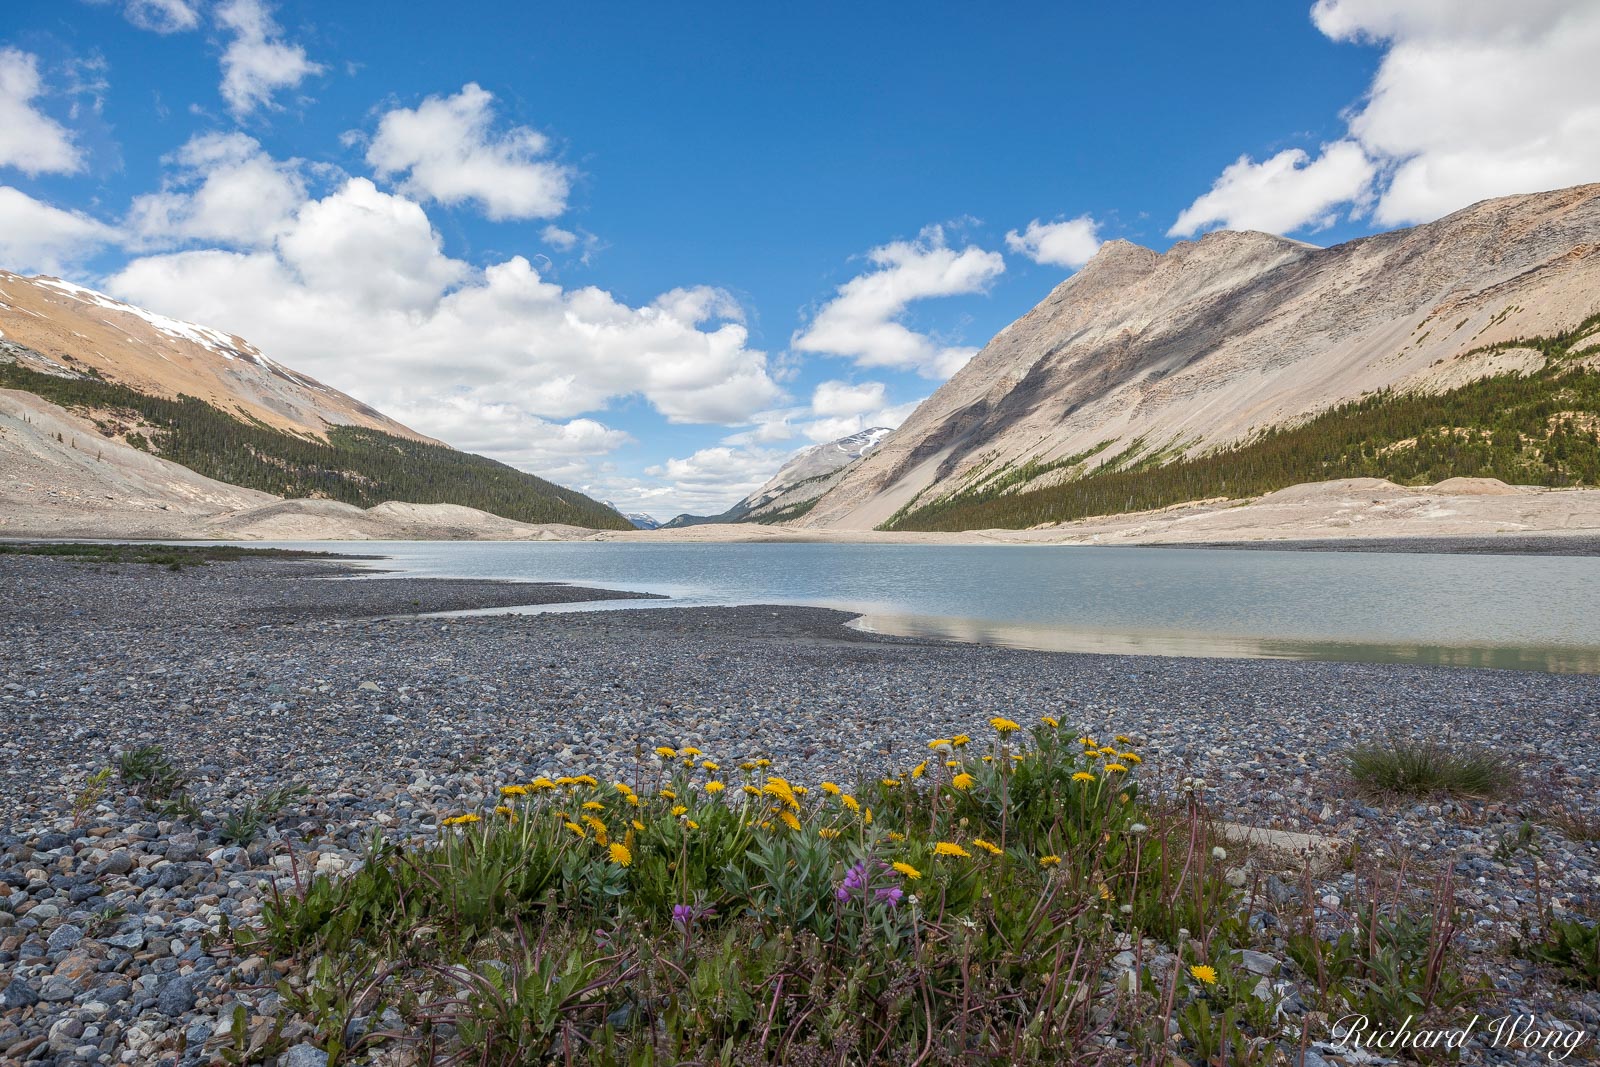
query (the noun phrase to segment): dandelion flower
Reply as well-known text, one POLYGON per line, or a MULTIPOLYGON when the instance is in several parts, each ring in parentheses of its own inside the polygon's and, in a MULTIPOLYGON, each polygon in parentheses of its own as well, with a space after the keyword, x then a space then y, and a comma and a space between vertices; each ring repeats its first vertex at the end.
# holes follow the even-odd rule
POLYGON ((1052 854, 1040 857, 1039 862, 1040 866, 1046 868, 1059 866, 1061 862, 1061 856, 1052 854))
POLYGON ((634 790, 625 782, 618 781, 613 784, 613 788, 619 793, 625 796, 634 795, 634 790))
POLYGON ((1142 763, 1142 757, 1136 753, 1131 751, 1118 753, 1117 759, 1122 762, 1134 765, 1142 763))
POLYGON ((802 827, 797 817, 791 812, 787 810, 779 811, 779 818, 790 830, 798 832, 802 827))
POLYGON ((1201 965, 1193 965, 1188 968, 1190 976, 1208 986, 1217 984, 1218 972, 1212 966, 1200 964, 1201 965))
POLYGON ((513 808, 503 805, 495 806, 494 813, 501 816, 511 818, 515 818, 515 812, 513 808))
POLYGON ((671 800, 676 800, 677 796, 675 791, 669 788, 663 788, 659 790, 659 795, 664 798, 671 800))
POLYGON ((857 800, 852 796, 848 794, 842 794, 840 798, 842 804, 849 810, 853 812, 859 812, 860 806, 857 800))
POLYGON ((862 817, 864 825, 871 825, 873 821, 873 814, 871 809, 867 808, 863 813, 862 817))
POLYGON ((952 786, 959 790, 968 790, 977 782, 973 775, 964 772, 954 776, 951 782, 952 786))
POLYGON ((718 781, 708 781, 704 787, 704 791, 709 794, 715 794, 725 789, 725 783, 718 781))
POLYGON ((639 820, 636 819, 631 821, 631 825, 635 831, 642 832, 646 829, 645 824, 639 820))
POLYGON ((745 761, 740 764, 740 769, 747 772, 753 771, 757 769, 757 764, 753 761, 745 761))
POLYGON ((699 829, 699 824, 695 821, 691 819, 685 819, 684 824, 688 829, 693 830, 699 829))
POLYGON ((580 784, 592 788, 598 787, 598 780, 591 775, 586 774, 577 776, 572 779, 573 784, 580 784))
POLYGON ((625 794, 625 799, 630 806, 636 807, 640 807, 641 803, 636 793, 631 793, 625 794))
POLYGON ((518 784, 500 786, 499 791, 501 795, 506 797, 527 795, 528 791, 526 786, 518 784))
POLYGON ((702 755, 702 751, 696 747, 692 746, 685 746, 678 749, 678 755, 682 757, 691 758, 702 755))
POLYGON ((715 771, 719 769, 719 764, 714 761, 708 760, 703 760, 701 764, 702 769, 709 771, 715 771))
POLYGON ((528 783, 528 788, 533 791, 540 791, 551 790, 555 788, 555 783, 547 777, 541 776, 528 783))
POLYGON ((1118 734, 1114 739, 1116 743, 1128 746, 1135 744, 1134 740, 1130 737, 1123 734, 1118 734))
POLYGON ((582 806, 583 810, 594 811, 604 811, 604 805, 597 801, 587 801, 582 806))
POLYGON ((467 813, 462 815, 444 819, 441 825, 448 826, 466 825, 478 822, 480 817, 473 813, 467 813))
POLYGON ((1045 725, 1052 728, 1059 728, 1059 720, 1052 716, 1047 715, 1041 717, 1041 722, 1045 725))
POLYGON ((672 759, 678 757, 678 752, 674 749, 664 746, 660 746, 655 749, 655 754, 664 759, 672 759))
POLYGON ((758 797, 761 795, 761 790, 751 785, 747 784, 742 787, 742 791, 746 794, 751 796, 758 797))
POLYGON ((892 864, 892 868, 909 880, 916 880, 922 877, 921 872, 914 867, 904 862, 896 862, 892 864))
POLYGON ((766 758, 761 758, 754 761, 757 768, 764 769, 771 766, 771 760, 766 758))
POLYGON ((953 747, 959 748, 968 744, 971 740, 970 736, 963 734, 959 734, 952 738, 950 742, 953 747))
POLYGON ((1106 773, 1126 773, 1128 769, 1125 765, 1118 763, 1107 763, 1102 767, 1106 773))
POLYGON ((900 786, 902 783, 900 779, 896 778, 884 778, 880 780, 881 785, 886 788, 892 788, 900 786))
POLYGON ((564 827, 575 835, 580 838, 587 838, 587 833, 583 827, 571 821, 563 822, 564 827))
POLYGON ((611 862, 619 866, 626 867, 630 866, 632 862, 632 854, 625 844, 614 842, 609 845, 609 854, 611 862))
POLYGON ((838 829, 830 828, 823 828, 818 831, 819 836, 826 840, 833 840, 839 838, 841 833, 838 829))
POLYGON ((971 844, 993 855, 998 855, 1002 854, 1003 850, 993 843, 981 838, 975 838, 971 844))
POLYGON ((671 815, 674 817, 682 816, 686 813, 688 809, 685 805, 680 804, 675 806, 671 810, 671 815))
POLYGON ((927 761, 925 760, 912 769, 911 776, 914 779, 920 779, 925 775, 927 767, 927 761))
POLYGON ((1095 775, 1086 771, 1079 771, 1072 774, 1072 780, 1080 782, 1093 782, 1097 779, 1095 775))
POLYGON ((830 781, 823 781, 820 786, 823 792, 829 795, 836 796, 842 794, 842 789, 837 784, 830 781))
POLYGON ((904 834, 890 830, 886 835, 887 840, 893 843, 897 843, 902 842, 906 839, 904 834))
POLYGON ((1020 724, 1010 719, 1003 717, 993 717, 989 721, 992 728, 1002 735, 1017 731, 1021 729, 1020 724))
POLYGON ((959 844, 941 841, 936 844, 934 849, 935 855, 969 858, 971 854, 959 844))
POLYGON ((931 750, 938 751, 944 751, 949 750, 952 744, 950 739, 945 739, 941 738, 932 740, 928 742, 928 746, 931 750))
POLYGON ((800 810, 800 804, 790 784, 783 778, 773 776, 768 778, 762 792, 768 795, 775 797, 794 811, 800 810))

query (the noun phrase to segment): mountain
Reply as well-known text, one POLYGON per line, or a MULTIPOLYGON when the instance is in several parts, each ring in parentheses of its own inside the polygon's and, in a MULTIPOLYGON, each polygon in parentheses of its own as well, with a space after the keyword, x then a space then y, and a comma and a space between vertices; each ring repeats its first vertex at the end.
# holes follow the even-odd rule
POLYGON ((1322 248, 1261 233, 1215 232, 1162 253, 1114 240, 1030 312, 1003 330, 873 452, 849 468, 796 525, 826 528, 966 529, 1028 526, 1209 498, 1255 496, 1304 481, 1380 476, 1409 485, 1472 476, 1543 485, 1592 484, 1600 477, 1600 333, 1600 184, 1482 202, 1429 224, 1322 248))
MULTIPOLYGON (((9 457, 0 497, 19 510, 73 506, 108 511, 147 506, 180 512, 220 510, 248 501, 231 490, 254 491, 254 502, 310 497, 366 510, 390 501, 418 505, 455 505, 517 523, 620 529, 628 524, 610 509, 582 495, 498 462, 452 449, 327 386, 267 358, 243 339, 200 325, 170 319, 58 279, 0 272, 0 392, 14 390, 3 452, 9 457), (128 447, 168 462, 142 465, 125 453, 128 447), (205 488, 171 470, 173 463, 198 476, 205 488)), ((76 510, 74 523, 93 524, 76 510)))
POLYGON ((662 524, 651 516, 643 513, 626 513, 614 502, 608 500, 602 502, 630 522, 635 529, 652 530, 661 528, 662 524))
POLYGON ((714 523, 748 522, 773 523, 786 522, 804 515, 817 500, 838 481, 847 466, 873 451, 893 431, 884 427, 873 427, 833 441, 808 447, 795 454, 771 479, 725 512, 715 516, 679 515, 660 527, 669 529, 714 523))

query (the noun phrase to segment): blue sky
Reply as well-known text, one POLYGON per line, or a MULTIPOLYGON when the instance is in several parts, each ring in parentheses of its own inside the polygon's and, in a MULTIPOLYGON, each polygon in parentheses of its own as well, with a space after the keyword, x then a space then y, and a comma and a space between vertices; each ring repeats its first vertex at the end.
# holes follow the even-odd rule
POLYGON ((796 448, 876 423, 895 424, 989 339, 1115 237, 1158 248, 1220 226, 1266 229, 1322 244, 1439 216, 1479 198, 1600 178, 1600 82, 1590 59, 1600 38, 1595 6, 1571 0, 1378 2, 1099 5, 809 4, 454 5, 445 19, 389 3, 265 3, 261 0, 13 0, 0 15, 0 267, 61 274, 159 311, 216 325, 434 435, 655 515, 721 510, 764 479, 796 448))

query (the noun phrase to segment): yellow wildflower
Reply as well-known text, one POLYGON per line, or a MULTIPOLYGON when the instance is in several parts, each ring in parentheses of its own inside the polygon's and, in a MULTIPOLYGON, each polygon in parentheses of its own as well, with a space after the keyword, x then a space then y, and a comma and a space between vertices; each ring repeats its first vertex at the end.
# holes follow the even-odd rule
POLYGON ((1128 764, 1135 765, 1142 763, 1142 758, 1138 754, 1131 751, 1118 753, 1118 759, 1123 762, 1128 764))
POLYGON ((499 792, 503 796, 524 796, 529 792, 526 786, 517 784, 500 786, 499 792))
POLYGON ((1112 900, 1112 894, 1107 884, 1103 882, 1098 885, 1098 895, 1103 900, 1112 900))
POLYGON ((757 764, 753 761, 745 761, 740 764, 740 769, 747 772, 757 770, 757 764))
POLYGON ((801 829, 801 825, 797 817, 790 811, 784 810, 779 812, 778 818, 791 830, 798 831, 801 829))
POLYGON ((1014 721, 1004 717, 997 717, 989 719, 991 727, 1003 735, 1020 730, 1020 725, 1014 721))
POLYGON ((894 862, 891 867, 909 880, 913 880, 920 879, 922 875, 920 871, 908 864, 903 862, 894 862))
POLYGON ((953 759, 945 761, 945 766, 948 768, 955 768, 961 766, 961 762, 958 760, 953 759))
POLYGON ((585 774, 574 777, 572 780, 574 784, 579 784, 594 788, 598 787, 598 780, 591 775, 585 774))
POLYGON ((678 751, 678 755, 689 758, 700 756, 703 752, 695 746, 683 746, 678 751))
POLYGON ((755 761, 756 768, 767 768, 771 766, 771 759, 761 758, 755 761))
POLYGON ((849 810, 853 812, 859 812, 860 806, 857 800, 852 796, 848 794, 842 794, 840 798, 843 805, 849 810))
POLYGON ((970 853, 958 844, 951 842, 941 842, 936 843, 934 850, 936 855, 970 858, 970 853))
POLYGON ((927 767, 927 761, 925 760, 912 769, 911 776, 914 779, 920 779, 925 775, 927 767))
POLYGON ((758 797, 761 795, 761 790, 751 785, 747 784, 742 787, 742 791, 748 795, 758 797))
POLYGON ((635 831, 642 832, 646 829, 645 824, 639 820, 636 819, 631 821, 631 825, 635 831))
POLYGON ((1080 782, 1092 782, 1096 781, 1096 776, 1090 772, 1084 771, 1079 771, 1072 774, 1072 780, 1080 782))
POLYGON ((1126 735, 1118 734, 1114 739, 1117 744, 1132 746, 1136 743, 1132 738, 1126 735))
POLYGON ((583 803, 582 808, 589 811, 604 811, 604 806, 601 802, 591 800, 583 803))
POLYGON ((818 831, 819 836, 826 840, 833 840, 838 838, 841 832, 837 829, 831 828, 823 828, 818 831))
POLYGON ((631 793, 625 794, 625 799, 630 806, 636 807, 640 807, 641 803, 636 793, 631 793))
POLYGON ((821 783, 820 788, 826 793, 833 796, 839 796, 842 792, 841 787, 830 781, 825 781, 821 783))
POLYGON ((709 794, 714 794, 725 790, 725 784, 720 781, 708 781, 704 787, 704 791, 709 794))
POLYGON ((976 779, 971 774, 963 772, 954 776, 951 782, 952 786, 959 790, 968 790, 976 783, 976 779))
POLYGON ((958 734, 950 740, 952 747, 960 748, 968 744, 971 740, 970 736, 963 734, 958 734))
POLYGON ((675 805, 671 810, 671 815, 674 817, 682 816, 687 812, 688 808, 684 805, 675 805))
POLYGON ((982 838, 975 838, 972 843, 974 845, 993 855, 998 855, 1002 854, 1002 849, 996 845, 982 838))
POLYGON ((480 817, 473 813, 468 813, 459 816, 448 818, 442 821, 442 826, 453 826, 471 824, 479 821, 480 817))
POLYGON ((1208 965, 1191 965, 1188 970, 1191 976, 1206 985, 1216 985, 1218 978, 1216 969, 1208 965))
POLYGON ((953 746, 950 739, 940 738, 928 742, 928 747, 933 750, 937 751, 946 750, 953 746))
POLYGON ((1059 720, 1052 716, 1046 715, 1041 717, 1041 722, 1045 725, 1052 728, 1059 728, 1059 720))
POLYGON ((1051 867, 1058 866, 1061 862, 1061 857, 1053 854, 1040 857, 1039 861, 1040 867, 1051 867))
POLYGON ((775 797, 791 808, 796 811, 800 810, 800 804, 788 782, 780 777, 768 777, 762 792, 775 797))
POLYGON ((618 781, 613 784, 613 788, 619 793, 625 796, 633 795, 634 791, 631 786, 624 782, 618 781))
POLYGON ((664 746, 660 746, 655 749, 655 754, 665 759, 677 758, 678 752, 672 748, 664 746))
POLYGON ((873 821, 873 814, 871 809, 867 807, 862 816, 864 825, 871 825, 873 821))
POLYGON ((494 813, 501 816, 515 819, 515 812, 513 808, 503 805, 495 806, 494 813))
POLYGON ((609 854, 611 862, 619 866, 626 867, 631 865, 632 855, 627 846, 619 842, 612 842, 609 847, 609 854))
POLYGON ((695 821, 691 819, 685 819, 684 824, 688 829, 693 830, 699 829, 699 824, 695 821))
POLYGON ((580 838, 586 838, 587 834, 583 827, 573 822, 569 821, 563 823, 564 827, 580 838))
POLYGON ((672 788, 662 788, 659 792, 660 797, 672 800, 678 799, 676 793, 672 788))
POLYGON ((1106 763, 1103 768, 1106 773, 1126 773, 1128 769, 1124 764, 1114 763, 1106 763))
POLYGON ((549 778, 541 775, 528 784, 528 789, 535 791, 551 790, 555 788, 555 783, 549 778))
POLYGON ((902 783, 900 779, 894 778, 884 778, 880 780, 882 786, 886 788, 892 788, 900 786, 902 783))
POLYGON ((791 787, 795 794, 800 797, 803 797, 809 794, 809 788, 801 785, 796 785, 791 787))
POLYGON ((890 830, 886 835, 887 840, 893 843, 897 843, 902 842, 906 839, 904 834, 890 830))

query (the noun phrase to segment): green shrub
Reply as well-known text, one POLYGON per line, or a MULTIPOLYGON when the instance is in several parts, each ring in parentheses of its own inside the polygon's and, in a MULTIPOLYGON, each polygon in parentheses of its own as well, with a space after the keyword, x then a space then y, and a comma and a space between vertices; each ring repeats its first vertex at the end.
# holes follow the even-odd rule
POLYGON ((1554 967, 1565 980, 1590 989, 1600 990, 1600 924, 1592 919, 1586 921, 1576 918, 1557 918, 1552 916, 1547 918, 1544 938, 1540 940, 1520 943, 1521 954, 1527 958, 1554 967))

